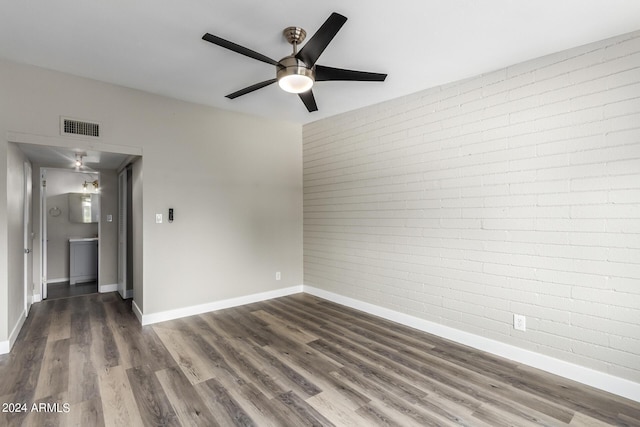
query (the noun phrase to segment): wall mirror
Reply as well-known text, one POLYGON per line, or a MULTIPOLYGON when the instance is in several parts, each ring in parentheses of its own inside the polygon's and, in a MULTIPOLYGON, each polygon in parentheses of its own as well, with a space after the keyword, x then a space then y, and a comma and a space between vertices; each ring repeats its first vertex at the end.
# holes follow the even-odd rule
POLYGON ((69 221, 76 223, 97 223, 99 220, 99 211, 100 209, 99 194, 91 193, 68 193, 69 211, 69 221))

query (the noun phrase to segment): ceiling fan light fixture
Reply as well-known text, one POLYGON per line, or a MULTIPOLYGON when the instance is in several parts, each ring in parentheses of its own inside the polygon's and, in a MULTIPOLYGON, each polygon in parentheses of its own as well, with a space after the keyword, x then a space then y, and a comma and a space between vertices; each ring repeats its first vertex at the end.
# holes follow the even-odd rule
POLYGON ((277 81, 280 88, 287 92, 298 94, 300 99, 310 113, 318 110, 312 88, 316 81, 362 81, 381 82, 385 80, 386 74, 361 71, 329 67, 317 64, 317 60, 348 19, 344 16, 334 11, 298 52, 298 46, 306 39, 306 31, 299 27, 288 27, 283 30, 283 37, 293 46, 293 53, 277 61, 260 53, 209 33, 205 33, 201 39, 244 56, 272 65, 276 67, 276 78, 259 82, 224 96, 229 99, 234 99, 271 85, 277 81))
POLYGON ((305 92, 312 88, 313 84, 313 80, 309 77, 305 75, 292 74, 281 77, 278 82, 281 89, 285 90, 287 92, 296 94, 305 92))
POLYGON ((287 92, 299 94, 307 91, 311 89, 314 83, 314 70, 309 68, 300 60, 293 56, 289 56, 284 58, 280 61, 280 65, 277 70, 277 78, 279 87, 287 92))

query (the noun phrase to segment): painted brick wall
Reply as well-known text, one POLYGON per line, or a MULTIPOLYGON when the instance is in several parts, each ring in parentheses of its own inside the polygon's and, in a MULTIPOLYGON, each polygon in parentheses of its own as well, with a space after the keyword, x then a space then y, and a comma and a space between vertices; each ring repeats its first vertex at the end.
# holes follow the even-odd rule
POLYGON ((304 126, 304 268, 305 284, 412 315, 635 381, 640 383, 640 31, 538 59, 317 122, 304 126), (513 313, 526 315, 527 332, 513 330, 513 313))

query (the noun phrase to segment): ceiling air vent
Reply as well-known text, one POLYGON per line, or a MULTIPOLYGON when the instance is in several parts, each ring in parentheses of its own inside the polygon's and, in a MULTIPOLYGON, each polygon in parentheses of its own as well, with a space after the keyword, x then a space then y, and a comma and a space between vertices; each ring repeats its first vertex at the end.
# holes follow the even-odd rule
POLYGON ((91 137, 98 138, 100 137, 100 125, 99 123, 83 121, 78 120, 69 118, 61 117, 61 135, 70 135, 91 137))

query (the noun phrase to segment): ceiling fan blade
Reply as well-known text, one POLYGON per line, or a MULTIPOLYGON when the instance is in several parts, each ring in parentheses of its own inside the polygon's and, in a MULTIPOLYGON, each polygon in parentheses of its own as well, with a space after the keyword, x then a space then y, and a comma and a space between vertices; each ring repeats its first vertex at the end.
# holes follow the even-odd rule
POLYGON ((347 20, 347 18, 339 14, 334 12, 329 17, 318 30, 296 55, 296 58, 302 60, 308 67, 312 67, 328 45, 347 20))
POLYGON ((238 97, 249 93, 267 86, 277 81, 277 79, 270 79, 250 86, 230 94, 225 96, 230 99, 234 99, 238 97))
POLYGON ((368 81, 381 82, 385 80, 387 76, 387 74, 360 71, 336 68, 319 65, 316 65, 315 72, 315 81, 368 81))
POLYGON ((312 91, 311 89, 306 92, 300 93, 299 94, 300 99, 301 99, 309 112, 313 112, 318 110, 314 96, 312 91))
POLYGON ((207 33, 201 38, 204 40, 235 52, 249 57, 272 65, 278 65, 278 62, 266 56, 252 50, 216 36, 208 33, 207 33))

